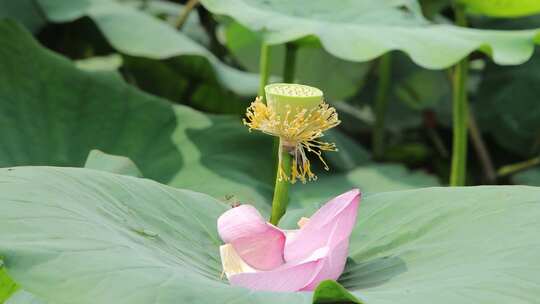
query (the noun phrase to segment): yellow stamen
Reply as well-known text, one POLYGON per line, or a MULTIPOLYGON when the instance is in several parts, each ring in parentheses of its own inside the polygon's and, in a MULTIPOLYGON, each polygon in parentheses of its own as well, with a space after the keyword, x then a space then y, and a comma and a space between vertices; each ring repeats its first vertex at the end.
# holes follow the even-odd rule
POLYGON ((263 103, 258 96, 255 101, 248 107, 246 114, 247 119, 244 119, 244 124, 249 127, 250 131, 254 129, 270 135, 280 137, 283 146, 293 157, 293 161, 290 177, 285 172, 281 160, 279 160, 278 173, 278 179, 289 181, 294 184, 298 179, 303 182, 316 180, 317 178, 310 168, 310 162, 305 152, 310 152, 316 154, 323 164, 325 171, 329 169, 322 156, 322 151, 337 151, 335 144, 317 140, 324 135, 324 131, 336 126, 340 123, 338 116, 334 108, 330 106, 323 101, 317 106, 311 109, 295 109, 291 110, 289 105, 284 115, 280 115, 270 107, 263 103))

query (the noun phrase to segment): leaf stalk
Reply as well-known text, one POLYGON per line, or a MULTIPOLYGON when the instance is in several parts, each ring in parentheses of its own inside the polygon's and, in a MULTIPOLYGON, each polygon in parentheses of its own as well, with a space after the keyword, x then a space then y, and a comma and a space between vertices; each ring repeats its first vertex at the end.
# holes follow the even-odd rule
POLYGON ((269 71, 270 63, 270 53, 269 46, 266 42, 262 42, 261 45, 259 63, 260 79, 258 91, 258 94, 264 102, 266 100, 264 88, 268 84, 270 69, 269 71))
POLYGON ((518 172, 534 167, 540 165, 540 156, 533 158, 525 161, 513 164, 503 166, 498 170, 497 175, 501 177, 517 173, 518 172))
POLYGON ((178 20, 175 26, 180 31, 187 20, 190 14, 196 7, 199 3, 199 0, 189 0, 185 5, 179 16, 178 20))
POLYGON ((286 83, 294 83, 295 81, 296 61, 296 55, 298 47, 296 44, 290 42, 285 45, 286 49, 284 66, 283 69, 283 82, 286 83))
POLYGON ((388 94, 391 76, 391 57, 390 53, 386 53, 379 59, 378 68, 378 86, 375 101, 375 120, 372 138, 374 155, 376 159, 381 159, 384 153, 385 137, 385 119, 388 106, 388 94))
MULTIPOLYGON (((450 179, 450 186, 464 186, 466 182, 467 150, 467 136, 468 114, 467 85, 468 72, 469 62, 467 57, 458 62, 455 67, 453 73, 453 138, 452 157, 450 179)), ((456 5, 454 9, 456 17, 456 23, 460 26, 466 26, 466 16, 462 5, 456 5)))

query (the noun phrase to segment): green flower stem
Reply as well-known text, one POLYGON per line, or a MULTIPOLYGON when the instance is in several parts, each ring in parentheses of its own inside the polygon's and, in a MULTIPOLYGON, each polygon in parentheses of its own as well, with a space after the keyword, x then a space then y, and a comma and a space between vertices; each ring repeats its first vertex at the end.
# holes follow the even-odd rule
MULTIPOLYGON (((466 181, 467 147, 468 104, 467 97, 467 88, 466 88, 469 64, 467 58, 463 58, 455 67, 453 73, 453 141, 452 158, 450 178, 450 186, 464 186, 466 181)), ((463 7, 460 4, 455 6, 456 23, 461 26, 466 26, 466 19, 463 7)))
MULTIPOLYGON (((273 199, 272 204, 272 208, 270 222, 274 225, 278 225, 279 221, 286 211, 288 203, 289 197, 289 187, 290 185, 288 181, 279 179, 279 172, 277 169, 276 175, 276 179, 273 199)), ((290 176, 291 172, 292 158, 291 154, 287 151, 283 149, 283 145, 280 144, 279 149, 279 153, 281 157, 281 164, 287 176, 290 176)))
POLYGON ((264 89, 268 82, 270 70, 269 72, 270 61, 269 46, 266 42, 262 42, 261 44, 259 64, 260 77, 260 81, 258 91, 258 95, 265 101, 266 98, 264 89))
POLYGON ((296 56, 298 47, 296 44, 292 43, 287 43, 286 46, 285 60, 284 64, 283 75, 283 82, 286 83, 294 83, 295 79, 296 63, 296 56))
POLYGON ((540 156, 533 158, 525 161, 513 164, 504 166, 502 167, 498 170, 497 175, 501 177, 513 174, 533 167, 540 165, 540 156))
MULTIPOLYGON (((288 194, 290 185, 288 181, 280 181, 278 177, 278 170, 279 162, 277 156, 275 162, 276 166, 276 177, 270 222, 275 225, 277 225, 282 216, 285 214, 289 198, 288 194)), ((294 43, 286 43, 286 49, 285 60, 283 70, 283 83, 293 83, 295 76, 296 55, 297 47, 294 43)), ((292 156, 286 151, 284 151, 280 140, 276 138, 274 141, 274 155, 281 156, 282 165, 287 175, 290 177, 292 161, 292 156)))
POLYGON ((378 84, 377 93, 375 101, 375 121, 372 140, 373 146, 373 150, 375 158, 379 159, 384 155, 385 129, 385 117, 388 105, 388 93, 390 84, 391 72, 391 56, 389 52, 379 59, 378 68, 378 84))

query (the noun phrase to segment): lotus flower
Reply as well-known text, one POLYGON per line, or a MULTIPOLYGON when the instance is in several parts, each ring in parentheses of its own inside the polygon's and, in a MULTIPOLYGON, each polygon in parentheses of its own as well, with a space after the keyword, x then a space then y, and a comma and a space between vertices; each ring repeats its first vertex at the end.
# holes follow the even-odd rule
POLYGON ((231 285, 240 286, 254 290, 261 290, 285 292, 313 290, 321 281, 329 279, 337 280, 343 271, 348 253, 349 238, 356 221, 357 211, 361 195, 358 189, 353 189, 332 199, 316 212, 310 219, 302 218, 298 223, 300 228, 296 230, 283 230, 267 222, 253 206, 243 205, 230 209, 219 217, 217 225, 220 236, 226 244, 220 247, 221 258, 224 271, 231 285))

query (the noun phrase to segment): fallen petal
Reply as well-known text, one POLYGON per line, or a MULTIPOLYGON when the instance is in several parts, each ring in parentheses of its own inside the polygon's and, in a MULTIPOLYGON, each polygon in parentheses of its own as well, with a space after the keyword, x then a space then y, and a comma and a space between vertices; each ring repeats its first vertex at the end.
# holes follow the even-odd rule
POLYGON ((290 292, 303 290, 312 283, 323 266, 322 264, 329 252, 328 248, 321 248, 306 259, 297 263, 291 263, 285 264, 273 270, 267 271, 246 272, 228 276, 231 285, 244 287, 249 289, 282 292, 290 292))
POLYGON ((328 256, 320 261, 318 269, 314 272, 314 276, 310 280, 309 284, 302 288, 303 291, 311 291, 315 289, 321 281, 328 280, 337 280, 340 276, 344 270, 348 254, 349 239, 344 239, 331 250, 328 252, 328 256))
POLYGON ((284 263, 283 257, 283 253, 285 241, 285 235, 281 230, 267 222, 253 206, 247 205, 242 205, 235 208, 230 209, 218 218, 218 231, 223 241, 232 245, 238 254, 246 263, 255 268, 261 270, 266 270, 276 268, 284 263))

